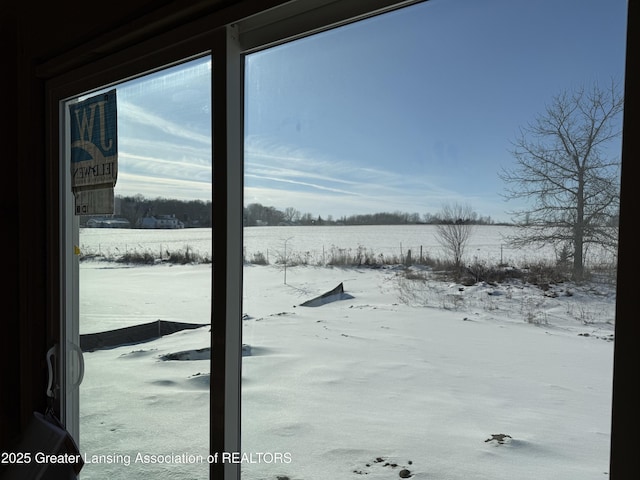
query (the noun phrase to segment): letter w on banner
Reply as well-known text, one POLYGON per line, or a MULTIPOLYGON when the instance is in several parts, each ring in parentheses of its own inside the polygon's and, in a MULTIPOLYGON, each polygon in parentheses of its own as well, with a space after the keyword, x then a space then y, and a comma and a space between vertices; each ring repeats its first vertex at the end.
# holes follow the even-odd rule
POLYGON ((69 106, 71 143, 71 185, 75 200, 75 215, 114 214, 114 189, 117 179, 117 114, 116 89, 110 91, 69 106))

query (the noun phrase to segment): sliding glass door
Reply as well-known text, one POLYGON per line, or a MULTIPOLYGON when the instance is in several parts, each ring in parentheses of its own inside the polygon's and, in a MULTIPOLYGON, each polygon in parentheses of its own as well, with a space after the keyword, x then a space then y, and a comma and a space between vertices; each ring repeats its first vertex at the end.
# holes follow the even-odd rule
MULTIPOLYGON (((209 469, 209 409, 212 252, 211 57, 205 56, 109 87, 107 95, 116 98, 112 108, 117 110, 117 133, 107 140, 117 147, 117 157, 111 157, 109 166, 116 180, 111 205, 88 201, 77 209, 84 214, 70 216, 73 251, 71 277, 77 297, 77 309, 69 319, 67 378, 70 397, 79 421, 79 446, 85 460, 81 478, 127 478, 150 475, 166 478, 205 478, 209 469), (81 379, 78 365, 83 365, 84 375, 81 379)), ((88 145, 105 121, 103 95, 99 90, 67 101, 64 110, 70 130, 83 138, 68 143, 69 172, 74 191, 68 198, 74 209, 88 196, 95 195, 97 187, 77 188, 73 182, 81 175, 95 177, 105 169, 101 164, 85 166, 82 161, 93 163, 102 155, 88 145)))
POLYGON ((615 306, 615 279, 624 43, 624 2, 584 5, 572 2, 476 2, 453 0, 427 2, 247 55, 245 88, 244 253, 242 418, 243 478, 321 479, 332 478, 598 478, 608 471, 615 306))

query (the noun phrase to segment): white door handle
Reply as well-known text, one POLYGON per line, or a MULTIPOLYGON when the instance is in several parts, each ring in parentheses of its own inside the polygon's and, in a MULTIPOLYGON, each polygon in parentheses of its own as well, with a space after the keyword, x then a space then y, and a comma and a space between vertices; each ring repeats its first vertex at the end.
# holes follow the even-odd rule
POLYGON ((52 362, 52 358, 56 352, 56 344, 48 350, 46 355, 46 359, 48 370, 48 384, 47 388, 46 393, 48 397, 52 398, 54 397, 53 386, 53 380, 54 382, 53 376, 54 368, 52 362))
POLYGON ((71 382, 71 387, 75 388, 79 387, 83 380, 85 368, 84 361, 83 353, 79 346, 72 342, 67 342, 68 348, 69 353, 75 353, 77 357, 78 367, 78 372, 77 379, 71 382))

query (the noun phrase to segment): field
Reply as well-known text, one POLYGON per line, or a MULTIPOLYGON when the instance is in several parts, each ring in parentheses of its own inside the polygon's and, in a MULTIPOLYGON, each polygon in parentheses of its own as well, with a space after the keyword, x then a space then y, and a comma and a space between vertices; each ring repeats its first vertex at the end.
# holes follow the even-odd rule
MULTIPOLYGON (((442 259, 446 256, 437 240, 435 227, 430 225, 407 225, 402 226, 325 226, 287 227, 249 227, 244 229, 244 258, 250 262, 256 254, 262 254, 269 263, 281 263, 286 256, 288 262, 324 265, 331 256, 343 253, 354 255, 360 250, 376 258, 384 258, 387 263, 404 260, 409 251, 415 260, 421 256, 442 259)), ((84 228, 81 234, 80 247, 83 254, 116 257, 127 252, 148 252, 155 257, 165 257, 172 251, 183 251, 188 247, 192 253, 211 258, 212 250, 211 229, 151 230, 125 229, 98 229, 84 228)), ((476 226, 467 246, 465 259, 469 262, 481 261, 490 264, 504 263, 517 266, 542 260, 555 261, 557 253, 550 247, 532 246, 526 249, 512 249, 505 239, 514 232, 514 227, 502 226, 476 226)), ((611 257, 596 251, 587 253, 587 263, 597 264, 611 262, 611 257)))
MULTIPOLYGON (((242 394, 242 478, 247 480, 416 479, 594 480, 607 478, 609 449, 615 289, 611 284, 554 284, 547 290, 519 282, 465 286, 426 278, 421 267, 346 268, 299 265, 288 268, 285 284, 282 265, 273 260, 269 265, 244 264, 242 394), (347 297, 315 308, 300 304, 343 283, 347 297)), ((80 449, 90 458, 111 458, 115 461, 87 463, 82 471, 82 479, 161 478, 186 480, 208 478, 209 327, 184 331, 143 343, 85 353, 86 373, 80 389, 80 449), (137 454, 163 456, 166 461, 152 463, 136 462, 137 454)), ((80 333, 94 332, 161 319, 197 323, 210 322, 211 264, 134 266, 101 261, 80 262, 80 333)), ((326 227, 308 230, 262 227, 245 230, 246 247, 279 255, 285 239, 292 252, 301 246, 325 254, 333 247, 389 249, 389 255, 419 247, 435 248, 421 229, 378 233, 367 227, 353 228, 351 238, 320 237, 326 227), (302 239, 308 232, 315 243, 302 239)), ((81 248, 200 249, 210 248, 205 231, 117 231, 90 229, 81 231, 81 248)), ((499 235, 490 229, 473 244, 476 255, 500 255, 499 235)), ((346 234, 348 227, 334 227, 346 234)))

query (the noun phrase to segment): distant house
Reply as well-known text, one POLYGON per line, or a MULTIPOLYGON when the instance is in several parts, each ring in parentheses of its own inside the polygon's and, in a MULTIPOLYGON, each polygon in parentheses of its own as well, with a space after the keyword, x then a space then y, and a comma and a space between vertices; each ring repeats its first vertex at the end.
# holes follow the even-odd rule
POLYGON ((160 215, 143 217, 139 222, 139 227, 147 229, 179 229, 184 228, 184 223, 178 219, 173 215, 160 215))
POLYGON ((97 217, 89 219, 86 223, 86 227, 93 228, 130 228, 130 223, 127 219, 123 218, 97 217))

